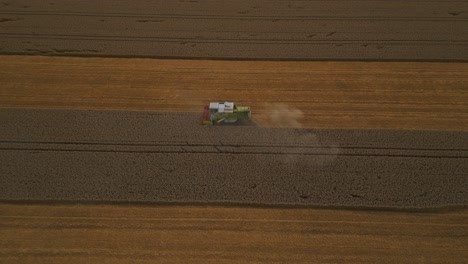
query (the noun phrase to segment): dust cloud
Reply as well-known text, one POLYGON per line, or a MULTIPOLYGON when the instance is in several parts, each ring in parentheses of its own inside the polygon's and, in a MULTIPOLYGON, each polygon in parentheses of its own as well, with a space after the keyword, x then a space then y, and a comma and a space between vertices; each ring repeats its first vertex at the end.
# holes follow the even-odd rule
POLYGON ((270 109, 272 104, 263 105, 263 115, 259 121, 260 126, 267 128, 264 132, 264 138, 269 138, 272 144, 282 147, 282 154, 278 156, 278 160, 281 164, 285 165, 287 170, 291 170, 304 169, 308 167, 320 167, 332 164, 336 159, 340 152, 339 146, 333 142, 324 142, 316 132, 315 134, 313 129, 305 129, 302 123, 305 116, 304 112, 296 107, 285 104, 275 104, 274 109, 270 109))
POLYGON ((305 118, 304 117, 304 113, 300 109, 294 108, 284 104, 282 104, 275 106, 275 108, 269 115, 269 119, 270 123, 273 127, 288 128, 302 128, 301 119, 305 118))
POLYGON ((340 152, 339 145, 332 142, 323 142, 317 134, 305 129, 294 132, 284 133, 282 144, 289 146, 285 148, 284 153, 279 157, 279 161, 284 165, 291 166, 289 169, 295 168, 300 170, 309 167, 320 167, 332 164, 336 159, 340 152))

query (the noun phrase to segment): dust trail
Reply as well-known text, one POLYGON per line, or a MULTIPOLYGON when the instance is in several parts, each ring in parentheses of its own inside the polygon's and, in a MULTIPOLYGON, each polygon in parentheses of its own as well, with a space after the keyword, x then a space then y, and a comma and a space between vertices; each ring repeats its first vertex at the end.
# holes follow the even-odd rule
POLYGON ((295 107, 284 104, 265 104, 263 107, 263 120, 260 120, 261 126, 270 127, 264 133, 264 138, 271 138, 272 144, 280 145, 284 146, 284 153, 278 157, 278 161, 285 166, 288 171, 300 170, 312 167, 320 167, 328 165, 335 161, 340 152, 339 146, 333 142, 324 142, 310 129, 303 129, 302 120, 306 115, 303 111, 295 107))
POLYGON ((283 104, 278 104, 280 105, 276 105, 269 115, 269 120, 271 125, 275 127, 286 128, 302 128, 301 119, 305 118, 304 117, 304 113, 299 109, 283 104))
POLYGON ((287 153, 280 156, 279 161, 291 169, 296 169, 300 170, 309 167, 320 167, 329 165, 335 161, 340 152, 339 146, 332 142, 324 142, 314 133, 309 130, 301 129, 294 132, 289 132, 285 133, 282 143, 289 146, 296 146, 291 153, 287 153))

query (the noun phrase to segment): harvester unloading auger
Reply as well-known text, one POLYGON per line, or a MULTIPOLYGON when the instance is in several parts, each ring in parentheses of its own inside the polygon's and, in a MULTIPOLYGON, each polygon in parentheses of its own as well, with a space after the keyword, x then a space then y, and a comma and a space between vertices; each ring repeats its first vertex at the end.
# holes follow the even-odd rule
POLYGON ((247 120, 251 119, 251 112, 250 107, 246 106, 237 106, 232 102, 220 102, 222 103, 215 102, 211 102, 210 104, 204 107, 204 110, 202 122, 203 125, 214 125, 224 123, 233 123, 238 121, 247 120))

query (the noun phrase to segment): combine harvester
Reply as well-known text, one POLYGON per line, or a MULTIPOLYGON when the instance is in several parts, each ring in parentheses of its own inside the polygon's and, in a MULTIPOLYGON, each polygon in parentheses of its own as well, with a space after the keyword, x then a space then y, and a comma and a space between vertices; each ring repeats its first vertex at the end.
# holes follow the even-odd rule
POLYGON ((237 106, 232 102, 227 102, 221 103, 215 102, 211 102, 210 104, 204 107, 204 110, 202 122, 203 125, 215 125, 225 123, 234 123, 238 121, 250 120, 251 116, 251 112, 250 107, 246 106, 237 106))

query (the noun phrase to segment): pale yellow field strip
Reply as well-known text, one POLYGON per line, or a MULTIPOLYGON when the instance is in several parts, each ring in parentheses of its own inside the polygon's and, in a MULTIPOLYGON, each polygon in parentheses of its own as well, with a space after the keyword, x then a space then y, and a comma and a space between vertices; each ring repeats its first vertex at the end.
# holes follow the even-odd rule
POLYGON ((468 256, 466 248, 468 241, 468 211, 440 213, 414 213, 350 211, 305 209, 272 209, 174 206, 170 207, 70 205, 51 206, 41 205, 2 205, 0 207, 0 257, 3 263, 98 263, 127 263, 131 262, 148 263, 160 262, 169 263, 186 262, 197 263, 253 263, 257 262, 304 263, 316 262, 363 263, 462 263, 468 256))
POLYGON ((358 128, 369 129, 378 128, 403 129, 468 130, 468 63, 360 62, 286 62, 132 59, 22 56, 0 56, 0 108, 53 108, 201 112, 203 105, 211 101, 231 101, 252 107, 254 121, 263 126, 281 126, 282 124, 269 121, 272 111, 288 113, 296 108, 303 113, 293 118, 298 118, 300 127, 321 128, 358 128))

